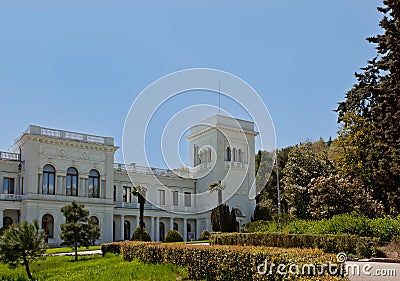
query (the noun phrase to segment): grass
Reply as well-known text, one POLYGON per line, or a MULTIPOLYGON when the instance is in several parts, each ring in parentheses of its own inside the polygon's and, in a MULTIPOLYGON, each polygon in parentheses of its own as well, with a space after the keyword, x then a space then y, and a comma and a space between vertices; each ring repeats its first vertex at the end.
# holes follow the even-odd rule
MULTIPOLYGON (((125 262, 120 255, 107 254, 103 257, 97 255, 89 257, 82 257, 75 263, 71 257, 59 256, 47 257, 46 259, 38 260, 31 265, 31 270, 36 280, 68 280, 72 281, 87 280, 107 281, 114 280, 141 280, 145 281, 168 280, 185 280, 188 276, 187 269, 174 266, 171 264, 159 264, 153 265, 145 264, 136 260, 132 262, 125 262)), ((10 269, 6 264, 0 264, 0 280, 19 280, 17 281, 27 280, 25 271, 23 266, 20 266, 15 269, 10 269)))
MULTIPOLYGON (((61 247, 59 248, 50 248, 46 250, 46 254, 64 253, 69 252, 74 252, 74 250, 70 247, 61 247)), ((84 247, 78 247, 78 251, 98 250, 102 249, 101 248, 101 246, 89 246, 88 248, 84 247)))

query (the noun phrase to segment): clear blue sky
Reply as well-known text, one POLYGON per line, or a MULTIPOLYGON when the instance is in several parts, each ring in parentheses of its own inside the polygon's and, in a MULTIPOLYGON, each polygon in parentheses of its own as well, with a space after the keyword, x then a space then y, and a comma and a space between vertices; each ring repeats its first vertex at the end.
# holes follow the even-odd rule
MULTIPOLYGON (((20 1, 2 0, 0 4, 0 94, 1 100, 0 123, 1 129, 0 150, 7 150, 17 136, 30 124, 114 137, 120 147, 125 116, 136 96, 153 81, 172 72, 193 67, 215 68, 229 72, 247 81, 261 96, 270 112, 276 128, 278 147, 285 147, 305 140, 334 137, 337 131, 336 114, 332 111, 355 81, 353 73, 366 64, 375 54, 374 46, 366 42, 365 38, 380 33, 378 23, 381 16, 375 9, 382 2, 375 0, 235 1, 73 1, 20 1)), ((122 161, 122 153, 118 152, 115 160, 122 161)), ((161 121, 159 127, 155 123, 155 130, 163 130, 161 121)), ((161 165, 161 161, 154 159, 154 166, 161 165)), ((210 104, 217 103, 215 98, 210 104)))

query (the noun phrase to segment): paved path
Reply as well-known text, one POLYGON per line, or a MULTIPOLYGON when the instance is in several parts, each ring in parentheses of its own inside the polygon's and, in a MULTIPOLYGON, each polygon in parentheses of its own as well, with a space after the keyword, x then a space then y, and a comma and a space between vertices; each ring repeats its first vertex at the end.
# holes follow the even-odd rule
MULTIPOLYGON (((78 255, 91 255, 102 254, 102 251, 100 250, 90 250, 86 251, 80 251, 79 250, 78 255)), ((46 256, 74 256, 75 254, 75 252, 66 252, 62 253, 58 253, 50 254, 46 254, 46 256)))
POLYGON ((349 262, 345 263, 352 268, 349 268, 349 277, 351 281, 371 281, 400 281, 400 263, 388 263, 366 262, 349 262))

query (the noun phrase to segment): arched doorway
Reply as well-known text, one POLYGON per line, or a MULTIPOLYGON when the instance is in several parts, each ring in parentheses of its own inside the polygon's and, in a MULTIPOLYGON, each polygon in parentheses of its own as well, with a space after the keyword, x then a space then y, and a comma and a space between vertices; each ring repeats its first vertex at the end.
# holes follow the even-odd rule
POLYGON ((116 234, 115 221, 113 221, 113 241, 116 241, 116 234))
POLYGON ((163 222, 160 222, 159 225, 159 237, 160 241, 164 241, 165 239, 165 226, 163 222))
POLYGON ((12 218, 11 218, 7 216, 3 218, 3 227, 7 227, 13 224, 13 222, 12 218))
POLYGON ((131 236, 131 230, 130 232, 131 225, 129 221, 125 221, 124 224, 124 240, 130 240, 131 236))
POLYGON ((189 234, 190 233, 192 232, 190 223, 187 223, 187 237, 186 237, 188 242, 189 241, 191 240, 189 234))

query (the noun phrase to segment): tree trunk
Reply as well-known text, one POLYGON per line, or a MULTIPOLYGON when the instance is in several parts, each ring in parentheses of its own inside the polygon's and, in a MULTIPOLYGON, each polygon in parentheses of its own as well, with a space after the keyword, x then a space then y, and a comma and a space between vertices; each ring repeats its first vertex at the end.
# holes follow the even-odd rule
POLYGON ((33 280, 32 274, 31 274, 29 266, 29 262, 27 258, 25 253, 23 253, 23 263, 24 263, 27 275, 30 280, 33 280))
POLYGON ((142 240, 143 233, 144 229, 144 207, 145 199, 140 193, 138 196, 138 199, 140 207, 140 215, 139 219, 140 233, 140 239, 142 240))
POLYGON ((78 242, 74 241, 74 245, 75 255, 75 261, 79 260, 78 259, 77 247, 77 243, 78 242))

